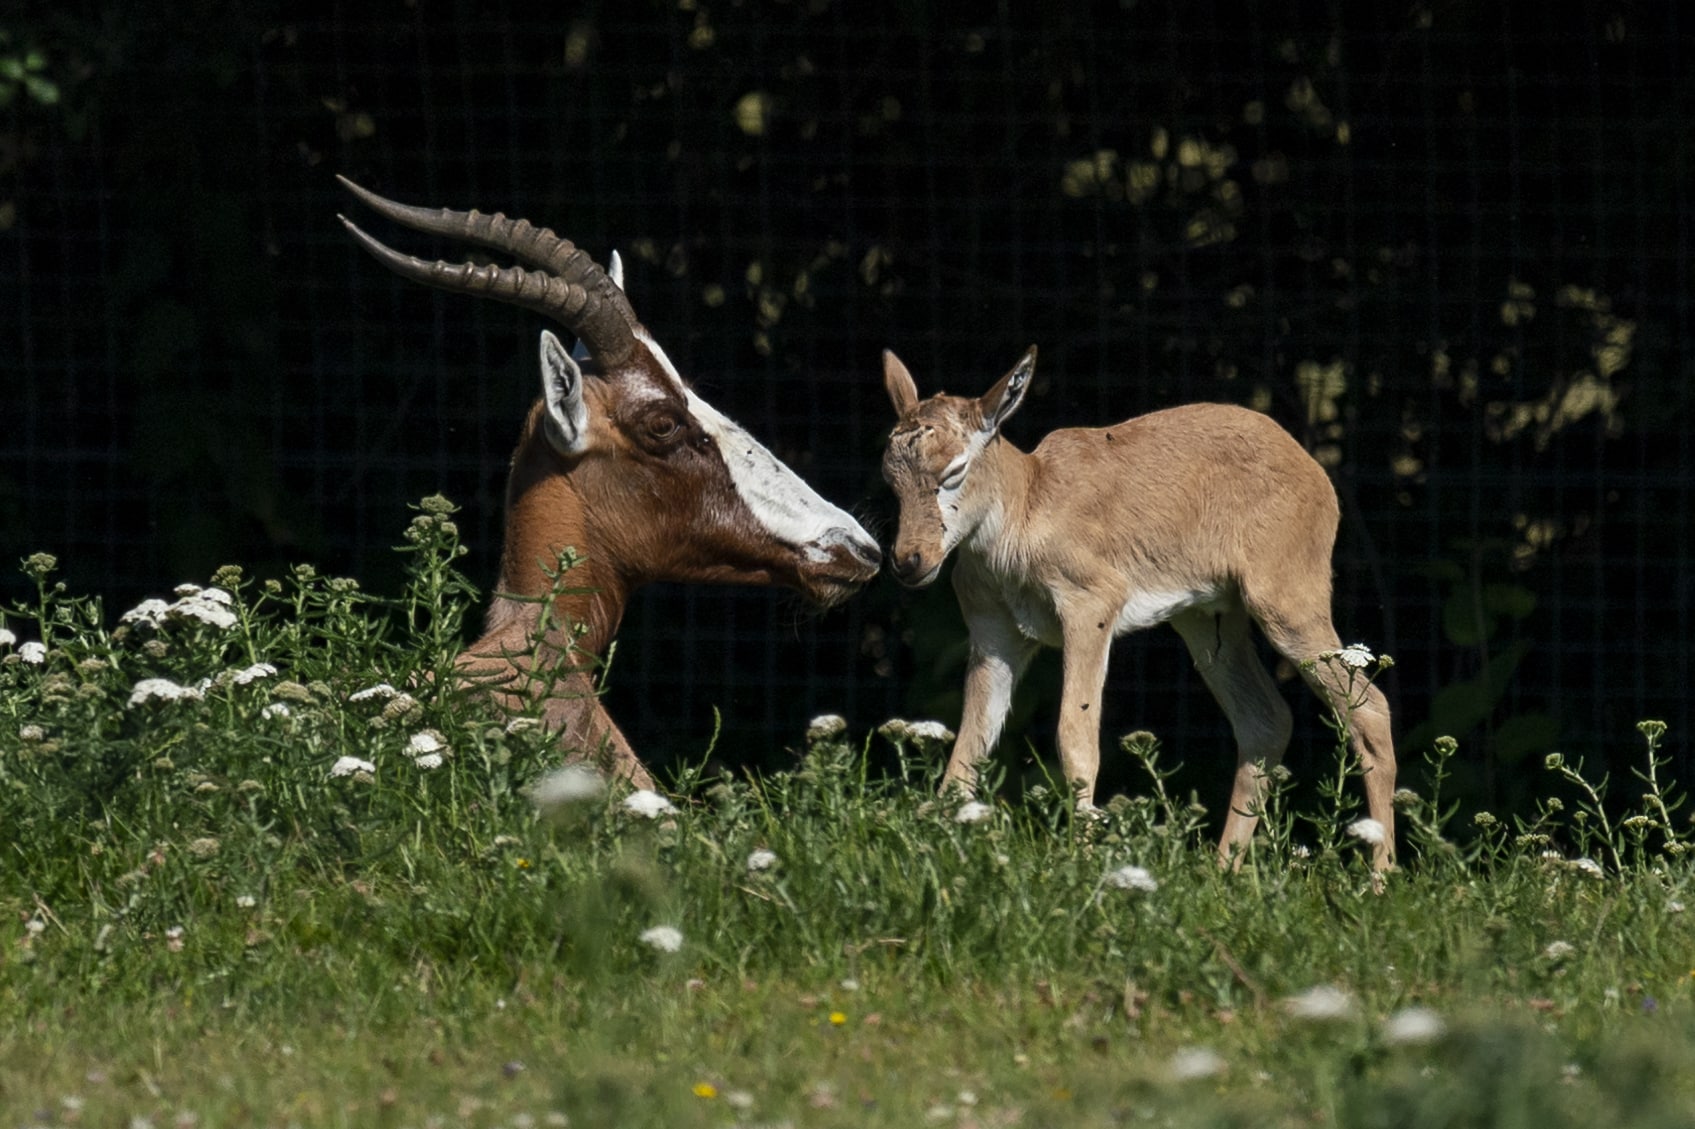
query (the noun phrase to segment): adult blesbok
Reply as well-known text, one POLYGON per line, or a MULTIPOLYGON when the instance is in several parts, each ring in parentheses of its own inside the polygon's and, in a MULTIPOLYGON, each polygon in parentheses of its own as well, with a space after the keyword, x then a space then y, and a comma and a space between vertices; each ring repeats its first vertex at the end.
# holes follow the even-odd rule
POLYGON ((1381 692, 1321 657, 1340 648, 1331 618, 1331 557, 1339 516, 1335 492, 1323 468, 1285 431, 1263 414, 1230 405, 1196 404, 1159 411, 1106 428, 1057 430, 1026 454, 999 434, 1027 391, 1037 352, 1034 347, 980 399, 939 394, 921 401, 912 376, 893 353, 884 353, 884 384, 898 416, 882 466, 901 507, 891 566, 900 582, 915 587, 932 583, 950 552, 958 552, 952 580, 971 635, 962 720, 943 786, 973 787, 978 763, 1000 736, 1015 685, 1039 646, 1062 647, 1064 672, 1058 743, 1063 772, 1083 805, 1091 804, 1099 763, 1099 709, 1110 645, 1116 635, 1169 622, 1183 638, 1205 682, 1228 716, 1238 745, 1237 768, 1219 851, 1227 861, 1250 841, 1263 797, 1263 768, 1278 764, 1291 736, 1292 714, 1256 654, 1248 624, 1255 621, 1275 649, 1295 663, 1315 692, 1337 708, 1352 709, 1352 745, 1361 760, 1370 815, 1384 827, 1374 858, 1379 869, 1393 862, 1393 794, 1396 769, 1388 706, 1381 692))
POLYGON ((543 720, 610 772, 645 788, 652 780, 597 697, 582 655, 602 656, 615 635, 631 592, 642 583, 665 580, 787 586, 825 607, 840 602, 877 573, 880 547, 850 515, 825 501, 749 434, 698 397, 637 319, 624 293, 615 254, 611 274, 571 243, 520 218, 398 205, 341 178, 341 183, 372 211, 404 227, 457 240, 516 260, 509 266, 427 261, 394 251, 341 217, 350 234, 378 261, 405 278, 460 293, 486 296, 534 311, 562 325, 579 343, 574 355, 549 331, 540 336, 542 395, 529 412, 511 461, 500 577, 484 634, 459 659, 460 674, 487 687, 510 705, 520 695, 544 692, 543 720), (562 595, 549 574, 567 547, 582 557, 562 595), (533 639, 549 596, 555 596, 550 632, 538 648, 533 639), (547 672, 533 670, 538 654, 547 672))

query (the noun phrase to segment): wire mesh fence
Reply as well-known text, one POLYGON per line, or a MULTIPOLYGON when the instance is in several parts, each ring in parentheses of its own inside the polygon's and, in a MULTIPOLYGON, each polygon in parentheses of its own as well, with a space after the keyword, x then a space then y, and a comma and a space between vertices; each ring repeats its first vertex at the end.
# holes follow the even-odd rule
MULTIPOLYGON (((888 535, 893 514, 876 465, 891 417, 877 377, 880 349, 895 347, 927 390, 981 391, 1033 342, 1043 351, 1035 388, 1008 435, 1026 448, 1047 431, 1206 398, 1254 405, 1286 424, 1332 472, 1345 510, 1336 563, 1337 626, 1398 660, 1387 685, 1408 756, 1439 732, 1459 736, 1477 796, 1510 803, 1545 751, 1630 758, 1639 717, 1663 717, 1686 770, 1691 668, 1691 238, 1690 37, 1675 5, 1581 4, 1553 20, 1542 5, 1093 4, 877 7, 818 0, 721 5, 200 5, 169 19, 110 3, 76 16, 39 3, 0 19, 0 52, 54 91, 0 77, 0 556, 55 551, 72 586, 122 605, 233 560, 263 572, 300 560, 389 584, 406 502, 439 490, 463 505, 472 576, 494 582, 506 461, 536 384, 534 316, 400 283, 362 256, 337 225, 339 172, 401 200, 526 215, 600 254, 623 251, 635 307, 688 377, 828 496, 888 535)), ((653 759, 700 756, 717 724, 726 760, 778 764, 812 713, 832 709, 867 727, 894 713, 956 714, 963 638, 946 586, 915 596, 885 581, 822 619, 767 591, 657 587, 633 606, 612 671, 611 710, 653 759)), ((1162 632, 1118 646, 1106 726, 1154 728, 1194 764, 1221 758, 1230 738, 1176 639, 1162 632)), ((1039 750, 1049 746, 1045 668, 1018 714, 1039 750)), ((1326 741, 1303 702, 1295 758, 1326 741)))

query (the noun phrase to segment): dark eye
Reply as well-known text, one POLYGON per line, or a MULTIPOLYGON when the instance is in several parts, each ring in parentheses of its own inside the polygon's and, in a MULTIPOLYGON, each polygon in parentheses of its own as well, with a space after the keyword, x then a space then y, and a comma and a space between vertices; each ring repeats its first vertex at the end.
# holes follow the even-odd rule
POLYGON ((668 414, 662 414, 654 417, 649 421, 648 430, 650 437, 657 441, 664 442, 674 439, 682 429, 682 422, 678 417, 668 414))

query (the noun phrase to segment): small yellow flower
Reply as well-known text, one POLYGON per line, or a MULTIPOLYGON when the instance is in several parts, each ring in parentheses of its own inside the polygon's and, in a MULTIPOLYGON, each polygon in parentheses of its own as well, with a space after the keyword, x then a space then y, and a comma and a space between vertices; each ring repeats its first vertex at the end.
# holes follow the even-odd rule
POLYGON ((829 1021, 832 1026, 841 1026, 846 1024, 848 1019, 847 1015, 843 1012, 839 1011, 832 1011, 829 1016, 829 1021))
POLYGON ((532 868, 532 863, 529 859, 520 857, 514 861, 517 868, 526 870, 532 868))
POLYGON ((703 1081, 695 1084, 692 1088, 694 1095, 703 1099, 711 1099, 716 1097, 718 1093, 717 1089, 713 1084, 703 1081))

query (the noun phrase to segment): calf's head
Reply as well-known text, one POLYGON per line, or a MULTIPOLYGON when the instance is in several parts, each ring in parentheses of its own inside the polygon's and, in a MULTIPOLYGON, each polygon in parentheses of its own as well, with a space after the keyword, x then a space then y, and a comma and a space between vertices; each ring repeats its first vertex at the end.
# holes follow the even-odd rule
POLYGON ((922 587, 935 581, 949 553, 978 527, 994 509, 994 486, 971 472, 985 450, 998 439, 1000 426, 1017 410, 1027 390, 1037 354, 1035 346, 983 396, 972 398, 939 394, 920 401, 914 380, 904 364, 891 352, 884 352, 884 385, 898 417, 882 462, 883 477, 898 498, 900 517, 890 562, 897 579, 909 587, 922 587))

